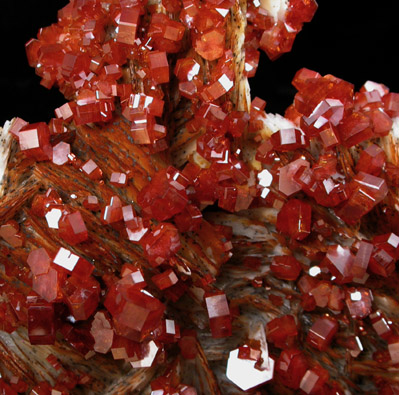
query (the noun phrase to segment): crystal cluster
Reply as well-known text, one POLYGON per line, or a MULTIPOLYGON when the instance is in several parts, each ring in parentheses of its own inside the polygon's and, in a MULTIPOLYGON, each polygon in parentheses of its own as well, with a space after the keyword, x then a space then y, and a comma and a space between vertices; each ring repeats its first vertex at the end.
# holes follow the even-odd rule
MULTIPOLYGON (((396 369, 399 359, 399 329, 396 316, 386 306, 397 303, 397 295, 390 297, 397 282, 396 263, 399 257, 399 236, 397 206, 399 163, 391 135, 399 114, 399 96, 383 85, 368 80, 357 93, 352 84, 336 77, 301 68, 292 81, 298 91, 284 118, 265 113, 266 103, 257 97, 245 104, 239 89, 242 79, 255 75, 261 48, 273 60, 291 49, 296 34, 312 19, 318 5, 312 0, 276 2, 249 1, 245 7, 229 0, 162 0, 159 4, 128 0, 73 0, 58 13, 58 22, 40 30, 38 36, 26 44, 28 59, 46 88, 57 86, 67 99, 50 121, 31 124, 15 117, 9 130, 20 150, 9 164, 10 172, 21 167, 41 180, 37 189, 22 178, 25 193, 17 195, 11 187, 4 199, 12 210, 0 211, 1 256, 5 258, 0 280, 0 329, 10 334, 25 326, 31 344, 59 348, 59 340, 89 361, 101 354, 141 372, 155 372, 147 381, 152 395, 181 394, 216 393, 225 386, 249 392, 258 387, 274 393, 293 390, 308 394, 348 393, 348 383, 338 381, 334 358, 348 364, 347 370, 361 375, 360 363, 396 369), (245 27, 241 41, 231 44, 231 34, 245 27), (202 381, 183 380, 193 368, 202 381)), ((67 368, 51 353, 45 360, 59 373, 51 385, 46 382, 25 383, 9 369, 0 381, 0 390, 6 393, 66 394, 78 385, 90 387, 91 376, 67 368)), ((374 374, 371 385, 389 395, 396 387, 388 374, 374 374)))

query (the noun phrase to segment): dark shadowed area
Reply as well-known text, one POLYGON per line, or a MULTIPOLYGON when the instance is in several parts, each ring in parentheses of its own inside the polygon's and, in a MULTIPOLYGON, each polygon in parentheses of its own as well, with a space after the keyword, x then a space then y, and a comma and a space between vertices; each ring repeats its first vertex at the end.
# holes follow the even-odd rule
MULTIPOLYGON (((272 62, 262 53, 259 67, 256 77, 251 80, 252 96, 259 96, 267 101, 267 111, 283 113, 286 107, 292 102, 295 91, 291 85, 291 81, 296 71, 303 66, 325 74, 329 73, 354 83, 357 90, 367 79, 386 84, 392 91, 399 92, 398 64, 399 58, 396 42, 396 15, 391 2, 380 3, 371 7, 371 3, 356 0, 351 0, 349 9, 347 0, 320 0, 318 10, 312 22, 305 25, 303 31, 298 35, 291 52, 272 62)), ((30 122, 47 121, 54 115, 54 109, 66 102, 57 89, 48 90, 39 84, 40 79, 29 66, 26 59, 24 44, 31 38, 36 37, 38 29, 56 22, 57 10, 67 4, 68 0, 43 0, 19 2, 3 0, 0 5, 2 47, 0 66, 0 85, 2 93, 0 112, 0 124, 14 116, 18 116, 30 122)))

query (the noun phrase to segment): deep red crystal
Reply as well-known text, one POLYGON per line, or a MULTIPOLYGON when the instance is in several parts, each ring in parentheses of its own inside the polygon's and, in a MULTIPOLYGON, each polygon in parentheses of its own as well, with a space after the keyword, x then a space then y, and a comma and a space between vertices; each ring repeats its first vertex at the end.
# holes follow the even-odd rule
POLYGON ((289 280, 293 281, 297 279, 302 269, 300 263, 292 256, 274 256, 270 268, 273 274, 278 278, 285 280, 289 280))
POLYGON ((213 294, 206 294, 204 298, 208 313, 209 320, 212 337, 217 338, 221 338, 231 336, 232 332, 230 311, 227 299, 225 294, 221 291, 213 294))
POLYGON ((322 351, 326 350, 332 341, 334 337, 337 332, 339 327, 338 323, 334 318, 330 317, 323 317, 316 320, 313 324, 309 330, 307 338, 307 342, 318 350, 322 351))
POLYGON ((303 240, 310 234, 311 230, 311 207, 307 202, 296 199, 291 199, 287 202, 286 202, 278 214, 276 228, 281 232, 288 235, 296 240, 303 240))
POLYGON ((285 349, 293 346, 295 342, 298 332, 298 328, 294 316, 290 315, 284 315, 284 316, 276 318, 267 323, 266 327, 267 331, 267 336, 268 340, 272 342, 277 347, 285 349))

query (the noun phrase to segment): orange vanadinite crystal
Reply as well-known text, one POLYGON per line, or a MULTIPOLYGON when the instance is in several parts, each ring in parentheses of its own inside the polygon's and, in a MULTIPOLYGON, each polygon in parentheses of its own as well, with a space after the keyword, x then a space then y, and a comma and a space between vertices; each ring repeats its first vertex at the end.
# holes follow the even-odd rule
POLYGON ((62 217, 59 222, 59 235, 66 241, 70 244, 73 245, 86 241, 88 238, 88 232, 85 224, 81 214, 78 210, 76 212, 69 214, 62 217))
POLYGON ((47 252, 44 248, 39 248, 31 251, 28 256, 27 261, 28 265, 29 265, 32 272, 35 276, 46 273, 49 271, 51 260, 47 252))
POLYGON ((21 128, 18 134, 20 149, 28 155, 39 161, 47 160, 52 157, 52 148, 50 144, 49 139, 50 133, 47 124, 43 122, 40 122, 35 124, 29 124, 21 128))
POLYGON ((119 16, 116 37, 116 41, 121 43, 133 45, 135 41, 137 32, 137 28, 139 20, 140 9, 137 7, 133 7, 129 8, 127 7, 122 8, 119 16))
POLYGON ((7 222, 0 226, 0 237, 1 237, 10 245, 15 248, 16 247, 22 247, 24 243, 24 237, 20 230, 19 224, 16 221, 12 220, 7 221, 7 222))

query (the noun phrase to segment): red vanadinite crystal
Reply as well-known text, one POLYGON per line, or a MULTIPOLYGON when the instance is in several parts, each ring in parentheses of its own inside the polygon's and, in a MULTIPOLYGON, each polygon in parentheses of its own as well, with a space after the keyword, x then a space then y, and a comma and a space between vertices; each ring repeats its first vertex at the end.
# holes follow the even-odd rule
POLYGON ((197 338, 196 331, 194 330, 184 330, 181 335, 181 337, 178 342, 179 347, 181 351, 183 358, 188 359, 194 359, 197 355, 198 351, 197 346, 197 338))
POLYGON ((157 299, 149 294, 130 287, 126 289, 113 286, 108 293, 104 305, 113 317, 114 328, 117 334, 128 338, 135 341, 140 341, 145 338, 148 334, 158 326, 164 313, 165 306, 157 299))
POLYGON ((83 278, 72 276, 65 282, 62 288, 64 299, 70 310, 75 320, 86 320, 93 314, 97 307, 99 302, 100 286, 96 280, 91 277, 83 278))
POLYGON ((24 243, 24 237, 22 233, 20 232, 19 225, 16 221, 12 220, 9 220, 4 224, 0 226, 0 237, 2 237, 10 246, 15 248, 20 247, 22 247, 24 243))
POLYGON ((285 280, 291 280, 293 281, 297 279, 302 269, 300 263, 292 256, 275 256, 270 266, 272 273, 278 278, 285 280))
POLYGON ((54 305, 49 303, 41 302, 31 304, 28 308, 28 332, 29 340, 31 344, 53 344, 55 340, 55 324, 54 305))
POLYGON ((346 304, 348 308, 350 314, 353 318, 362 319, 366 317, 371 313, 372 309, 372 300, 373 300, 371 292, 369 289, 365 289, 349 288, 347 291, 346 300, 346 304))
POLYGON ((81 214, 78 210, 76 212, 66 215, 60 219, 59 224, 59 235, 67 242, 72 245, 84 242, 88 239, 88 232, 85 224, 81 214))
POLYGON ((69 250, 62 247, 58 250, 53 262, 60 270, 65 270, 69 273, 71 273, 77 277, 83 279, 89 277, 94 270, 94 266, 85 259, 80 257, 73 253, 69 250))
POLYGON ((351 282, 353 275, 352 269, 354 262, 354 257, 349 248, 340 246, 341 245, 337 245, 329 247, 323 262, 334 276, 336 276, 336 281, 340 283, 351 282))
POLYGON ((231 319, 230 311, 226 296, 223 292, 219 292, 214 294, 205 294, 205 301, 208 313, 212 337, 216 338, 220 338, 229 336, 232 334, 231 319))
POLYGON ((350 183, 349 187, 351 194, 349 198, 342 207, 337 210, 337 214, 348 224, 353 224, 360 220, 363 216, 373 209, 376 205, 382 201, 388 193, 388 188, 386 182, 383 178, 377 177, 363 172, 359 172, 350 183))
POLYGON ((102 177, 102 171, 92 159, 90 159, 81 166, 81 170, 92 180, 100 180, 102 177))
POLYGON ((356 170, 376 176, 379 176, 385 163, 385 153, 378 145, 372 144, 362 151, 358 162, 356 166, 356 170))
POLYGON ((296 240, 303 240, 310 234, 311 230, 311 206, 307 203, 303 201, 296 199, 292 199, 286 202, 278 214, 276 228, 281 232, 288 235, 296 240))
POLYGON ((47 252, 44 248, 38 248, 40 249, 32 250, 28 256, 27 261, 28 265, 29 265, 33 275, 37 276, 38 275, 47 273, 49 271, 51 260, 47 252))
POLYGON ((87 209, 93 211, 99 211, 101 208, 97 197, 95 196, 89 195, 91 196, 87 196, 83 202, 83 206, 87 209))
POLYGON ((151 279, 157 287, 158 289, 163 290, 172 286, 178 282, 178 278, 172 269, 169 269, 164 272, 156 275, 151 278, 151 279))
POLYGON ((328 371, 323 368, 319 365, 315 365, 310 369, 307 370, 300 383, 299 387, 304 393, 309 394, 314 394, 323 393, 325 383, 329 380, 329 375, 328 371))
POLYGON ((190 182, 188 180, 184 175, 171 166, 166 169, 162 170, 156 174, 148 185, 141 190, 137 200, 142 210, 142 215, 162 221, 170 218, 174 215, 182 212, 187 204, 188 200, 186 192, 186 188, 190 182))
POLYGON ((105 311, 98 311, 95 315, 91 327, 90 332, 94 339, 95 340, 94 349, 97 352, 105 354, 111 349, 113 342, 114 336, 114 332, 112 328, 112 323, 109 317, 105 311))
POLYGON ((106 206, 102 209, 101 214, 101 221, 105 224, 114 224, 118 222, 123 220, 122 203, 118 196, 113 196, 110 200, 109 205, 106 206))
POLYGON ((323 351, 327 349, 336 333, 338 330, 339 325, 335 319, 331 317, 323 317, 318 319, 317 319, 309 330, 307 338, 307 342, 318 350, 323 351))
POLYGON ((33 277, 32 282, 32 289, 39 295, 48 302, 52 302, 56 300, 59 296, 59 289, 62 276, 60 272, 50 267, 47 272, 33 277))
MULTIPOLYGON (((140 0, 72 0, 58 12, 58 22, 39 30, 37 37, 25 45, 28 60, 46 88, 58 87, 68 102, 55 109, 55 119, 31 124, 17 117, 5 126, 23 156, 11 149, 0 228, 0 329, 11 335, 18 346, 18 326, 26 326, 31 345, 50 345, 61 339, 71 356, 74 349, 87 360, 97 352, 133 369, 147 368, 152 377, 129 389, 159 395, 197 395, 193 382, 202 392, 239 391, 284 393, 294 391, 306 394, 342 394, 351 390, 395 394, 394 371, 399 361, 399 339, 395 308, 396 264, 399 258, 399 235, 396 192, 399 185, 398 156, 393 145, 399 112, 399 93, 390 92, 386 86, 369 80, 355 93, 354 85, 330 74, 324 76, 303 67, 291 82, 298 92, 283 117, 265 112, 266 102, 256 96, 249 104, 245 78, 255 76, 262 49, 272 61, 291 50, 296 35, 317 10, 316 0, 254 1, 238 5, 232 0, 162 0, 157 4, 140 0), (20 169, 24 172, 20 197, 12 183, 20 169), (192 367, 195 379, 188 385, 181 382, 192 367)), ((51 385, 39 380, 36 366, 17 377, 17 369, 6 360, 1 365, 0 392, 65 395, 79 386, 81 391, 114 388, 116 383, 98 383, 97 370, 93 377, 66 363, 54 350, 45 355, 44 368, 51 367, 51 385)), ((12 355, 14 348, 3 342, 6 355, 12 355)))
POLYGON ((62 165, 68 162, 68 157, 70 153, 70 144, 63 142, 59 143, 53 147, 52 156, 52 161, 53 163, 58 165, 62 165))
POLYGON ((292 349, 283 350, 280 355, 276 363, 276 371, 286 386, 293 389, 299 389, 300 383, 308 368, 308 364, 304 355, 300 350, 291 348, 292 349))
POLYGON ((382 311, 378 310, 374 312, 369 315, 373 328, 378 335, 382 338, 386 340, 387 340, 391 337, 392 333, 392 328, 385 315, 382 311))
POLYGON ((146 256, 151 265, 155 267, 166 262, 169 258, 173 257, 180 248, 180 239, 178 231, 171 223, 161 223, 148 232, 140 242, 143 247, 146 256))
POLYGON ((40 122, 41 123, 29 124, 21 128, 18 134, 19 142, 20 149, 27 155, 34 158, 36 160, 41 161, 50 159, 52 156, 52 148, 49 141, 50 134, 49 129, 46 123, 40 122))
POLYGON ((294 316, 290 315, 287 315, 274 319, 267 323, 266 327, 267 331, 267 338, 277 347, 285 349, 293 346, 295 342, 298 332, 298 328, 294 316))

